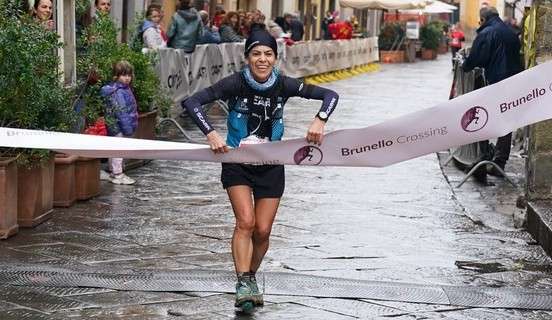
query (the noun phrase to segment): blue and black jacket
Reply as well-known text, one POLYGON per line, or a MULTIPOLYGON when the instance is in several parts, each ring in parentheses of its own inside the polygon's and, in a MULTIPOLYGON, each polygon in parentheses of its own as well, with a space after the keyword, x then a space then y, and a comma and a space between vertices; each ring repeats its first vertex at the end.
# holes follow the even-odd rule
POLYGON ((497 16, 490 19, 481 26, 477 31, 478 34, 472 45, 469 55, 462 66, 465 71, 470 71, 476 67, 480 67, 485 69, 485 75, 490 84, 496 83, 522 71, 520 52, 520 41, 516 34, 497 16))
POLYGON ((212 86, 200 91, 183 101, 182 105, 205 135, 214 130, 208 119, 202 106, 217 100, 229 100, 230 111, 227 121, 228 130, 227 145, 231 147, 238 147, 242 139, 254 134, 261 138, 267 138, 271 141, 280 141, 284 132, 283 112, 285 103, 289 98, 295 96, 311 99, 322 100, 321 110, 330 116, 338 102, 338 95, 332 90, 304 83, 297 79, 281 75, 277 71, 272 86, 260 88, 247 77, 247 72, 242 71, 233 74, 221 80, 212 86))

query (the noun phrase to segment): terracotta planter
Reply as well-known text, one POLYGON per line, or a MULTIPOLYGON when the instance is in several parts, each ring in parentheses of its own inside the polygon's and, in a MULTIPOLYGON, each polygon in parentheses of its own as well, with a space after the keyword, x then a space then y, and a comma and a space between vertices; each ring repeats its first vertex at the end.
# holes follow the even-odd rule
POLYGON ((79 157, 75 162, 75 180, 76 198, 79 200, 87 200, 98 195, 100 192, 100 159, 79 157))
POLYGON ((51 159, 39 166, 29 168, 18 166, 18 182, 17 186, 18 190, 18 224, 22 227, 33 227, 50 218, 53 211, 54 177, 54 158, 52 155, 51 159))
MULTIPOLYGON (((133 138, 155 140, 156 138, 157 110, 139 114, 138 122, 138 126, 133 138)), ((130 159, 124 159, 124 170, 134 169, 142 166, 146 164, 152 160, 130 159)))
POLYGON ((403 50, 400 50, 396 51, 380 51, 380 62, 385 63, 401 63, 405 62, 405 51, 403 50))
POLYGON ((421 56, 422 60, 432 60, 436 59, 437 55, 437 51, 432 49, 428 49, 422 48, 422 54, 421 56))
POLYGON ((140 113, 138 119, 138 126, 136 131, 133 136, 134 138, 143 139, 156 140, 156 134, 157 114, 157 110, 144 113, 140 113))
POLYGON ((18 177, 17 172, 17 167, 15 162, 15 158, 0 158, 0 239, 6 239, 12 235, 16 234, 18 232, 17 209, 17 195, 18 195, 16 186, 18 177))
POLYGON ((71 156, 63 154, 56 154, 55 159, 54 182, 54 207, 70 207, 77 200, 76 191, 75 163, 78 158, 77 156, 71 156))

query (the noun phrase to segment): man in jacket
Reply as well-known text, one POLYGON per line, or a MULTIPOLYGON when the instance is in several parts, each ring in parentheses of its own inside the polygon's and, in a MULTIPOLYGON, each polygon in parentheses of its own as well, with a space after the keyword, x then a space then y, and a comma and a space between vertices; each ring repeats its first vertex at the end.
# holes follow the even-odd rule
POLYGON ((203 29, 201 19, 196 9, 190 5, 190 0, 181 0, 179 9, 173 16, 167 35, 169 39, 169 46, 176 49, 182 49, 186 52, 189 53, 193 52, 198 41, 201 37, 203 29))
MULTIPOLYGON (((470 71, 477 67, 484 68, 486 78, 489 84, 494 84, 518 73, 522 71, 520 53, 520 41, 513 31, 500 19, 496 8, 490 6, 481 8, 480 13, 480 28, 477 29, 477 36, 474 41, 468 57, 467 57, 462 66, 464 71, 470 71)), ((494 158, 494 162, 502 168, 504 168, 509 156, 511 145, 511 134, 498 138, 494 158)), ((499 176, 502 175, 493 167, 489 167, 488 174, 499 176)))

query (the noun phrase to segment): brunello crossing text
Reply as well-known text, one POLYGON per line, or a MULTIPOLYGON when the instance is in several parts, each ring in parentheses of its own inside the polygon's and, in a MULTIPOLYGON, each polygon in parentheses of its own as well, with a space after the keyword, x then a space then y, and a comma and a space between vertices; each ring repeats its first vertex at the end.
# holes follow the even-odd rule
POLYGON ((546 89, 542 88, 534 88, 530 93, 525 96, 523 96, 513 101, 505 102, 501 103, 499 107, 500 108, 500 112, 503 113, 508 111, 512 108, 515 108, 520 106, 530 101, 546 94, 546 89))
POLYGON ((358 146, 347 148, 341 148, 341 156, 350 156, 355 154, 359 154, 390 147, 396 143, 399 144, 414 143, 421 142, 422 140, 436 136, 443 136, 449 134, 446 126, 438 128, 430 128, 421 132, 413 134, 403 135, 398 136, 396 139, 383 139, 371 144, 362 146, 358 146))

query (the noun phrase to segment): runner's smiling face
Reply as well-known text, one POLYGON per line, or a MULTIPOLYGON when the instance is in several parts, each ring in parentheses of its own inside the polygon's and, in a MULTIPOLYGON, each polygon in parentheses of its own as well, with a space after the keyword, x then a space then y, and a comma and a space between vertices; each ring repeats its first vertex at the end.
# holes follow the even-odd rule
POLYGON ((276 58, 275 54, 271 48, 267 46, 263 45, 258 45, 251 49, 248 55, 247 60, 250 67, 251 72, 255 80, 259 82, 263 82, 267 80, 270 76, 272 72, 274 66, 276 62, 276 58))

